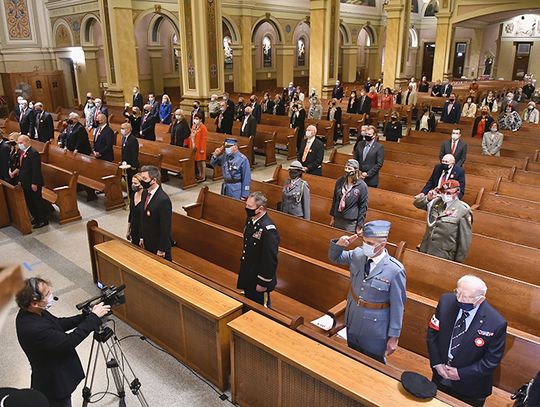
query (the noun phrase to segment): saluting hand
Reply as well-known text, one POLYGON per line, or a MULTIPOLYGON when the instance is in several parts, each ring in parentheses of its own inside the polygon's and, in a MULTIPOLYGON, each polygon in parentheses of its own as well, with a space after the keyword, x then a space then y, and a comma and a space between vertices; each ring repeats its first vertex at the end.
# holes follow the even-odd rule
POLYGON ((352 243, 357 240, 359 236, 357 234, 353 234, 355 235, 347 236, 345 235, 340 237, 336 244, 339 246, 343 247, 347 247, 352 243))

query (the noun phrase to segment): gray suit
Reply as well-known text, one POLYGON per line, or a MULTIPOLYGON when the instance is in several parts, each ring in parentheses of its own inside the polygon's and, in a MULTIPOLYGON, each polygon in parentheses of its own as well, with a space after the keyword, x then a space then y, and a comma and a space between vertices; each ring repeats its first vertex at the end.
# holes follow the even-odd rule
POLYGON ((361 247, 346 251, 333 240, 330 244, 329 251, 329 260, 335 263, 349 265, 351 276, 351 285, 353 292, 364 301, 370 303, 390 303, 389 308, 377 309, 366 308, 355 303, 350 293, 347 299, 346 320, 348 345, 385 363, 385 354, 387 343, 389 337, 399 337, 402 329, 404 306, 406 299, 406 277, 404 266, 385 251, 385 255, 371 271, 368 277, 364 280, 364 266, 367 259, 361 247))
POLYGON ((486 155, 495 156, 500 156, 500 150, 502 146, 503 140, 504 137, 502 133, 498 132, 495 133, 487 132, 483 134, 482 145, 482 154, 486 155))
POLYGON ((288 214, 310 220, 310 194, 309 185, 306 181, 299 179, 293 183, 290 179, 288 179, 283 189, 281 205, 280 211, 288 214))
POLYGON ((371 187, 377 187, 379 182, 379 172, 384 163, 384 149, 383 145, 373 140, 364 160, 364 149, 366 146, 366 141, 360 141, 357 146, 356 150, 354 152, 354 158, 360 163, 360 172, 366 172, 367 176, 364 180, 367 185, 371 187))

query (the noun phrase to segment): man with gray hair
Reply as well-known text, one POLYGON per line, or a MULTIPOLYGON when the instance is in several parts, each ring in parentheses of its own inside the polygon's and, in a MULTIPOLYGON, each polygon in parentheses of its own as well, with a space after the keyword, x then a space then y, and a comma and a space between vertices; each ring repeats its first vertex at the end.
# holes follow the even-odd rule
POLYGON ((20 107, 20 111, 18 119, 21 134, 29 136, 34 114, 32 109, 28 106, 28 100, 22 99, 19 106, 20 107))
POLYGON ((32 125, 30 131, 30 138, 37 139, 41 142, 46 142, 50 140, 54 139, 54 128, 53 119, 50 113, 45 111, 44 110, 42 102, 36 102, 33 109, 34 115, 32 125))
POLYGON ((79 153, 88 155, 92 154, 92 148, 90 144, 88 133, 79 120, 80 116, 74 112, 68 114, 68 119, 65 123, 66 126, 64 130, 59 136, 59 145, 64 148, 75 153, 79 153))
POLYGON ((305 138, 302 142, 299 150, 298 151, 298 159, 305 168, 307 173, 309 174, 322 176, 322 162, 324 158, 324 143, 316 137, 317 129, 314 125, 309 125, 306 129, 305 134, 305 138))
POLYGON ((270 293, 276 286, 276 275, 280 237, 275 225, 267 214, 267 199, 262 192, 253 192, 248 197, 245 208, 247 216, 244 232, 244 244, 237 284, 237 288, 244 290, 244 295, 249 299, 269 308, 271 308, 270 293))
POLYGON ((507 324, 506 320, 486 301, 487 286, 481 279, 472 275, 465 275, 458 280, 457 287, 453 293, 443 294, 429 323, 427 341, 430 363, 433 370, 433 381, 439 389, 473 406, 483 406, 485 400, 492 392, 494 370, 498 367, 504 354, 507 324))

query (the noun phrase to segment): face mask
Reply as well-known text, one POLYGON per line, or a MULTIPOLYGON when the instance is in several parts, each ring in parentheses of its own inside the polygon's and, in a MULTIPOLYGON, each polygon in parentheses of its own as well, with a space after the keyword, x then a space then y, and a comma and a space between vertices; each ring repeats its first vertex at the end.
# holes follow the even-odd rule
POLYGON ((370 245, 366 243, 363 243, 362 248, 365 255, 369 258, 374 257, 375 253, 375 246, 370 245))
POLYGON ((373 137, 369 135, 366 134, 364 137, 364 140, 369 142, 373 140, 373 137))
POLYGON ((392 116, 392 120, 395 121, 397 121, 398 118, 396 116, 392 116))
POLYGON ((94 105, 94 103, 89 102, 88 105, 89 107, 93 107, 94 105))
POLYGON ((256 101, 254 99, 250 99, 250 102, 253 103, 256 101))
POLYGON ((454 98, 450 98, 449 100, 450 102, 454 102, 456 100, 454 98))
POLYGON ((532 110, 534 108, 532 106, 528 106, 528 110, 532 110))
POLYGON ((70 125, 71 125, 75 122, 71 119, 70 119, 66 121, 68 122, 67 123, 70 125))
POLYGON ((256 214, 256 209, 247 208, 247 206, 245 209, 246 213, 249 218, 253 218, 256 214))
POLYGON ((228 155, 232 154, 232 147, 226 147, 225 150, 226 154, 228 155))
POLYGON ((198 105, 197 104, 193 104, 193 108, 196 109, 198 108, 198 105))
POLYGON ((441 194, 441 198, 445 204, 453 201, 455 200, 454 195, 441 194))
POLYGON ((466 303, 460 302, 458 300, 458 306, 464 311, 468 311, 466 312, 472 311, 475 307, 475 305, 470 303, 466 303))
POLYGON ((48 296, 46 304, 43 308, 45 310, 47 310, 51 308, 54 302, 55 301, 53 296, 52 293, 48 296))
POLYGON ((121 133, 124 137, 126 135, 127 131, 125 129, 121 129, 121 133))
POLYGON ((193 120, 194 125, 199 125, 200 121, 201 120, 196 119, 198 120, 193 120))
POLYGON ((149 101, 152 105, 153 104, 155 100, 154 98, 150 98, 149 101))
POLYGON ((140 185, 134 185, 134 183, 131 187, 131 188, 133 192, 137 192, 142 189, 142 186, 140 185))
POLYGON ((89 100, 92 98, 87 96, 87 98, 85 99, 89 100))
POLYGON ((497 131, 497 128, 491 128, 491 132, 494 133, 498 132, 497 131))
POLYGON ((175 115, 176 120, 180 120, 181 118, 181 116, 179 115, 175 115))
POLYGON ((144 108, 144 113, 147 114, 149 113, 149 110, 145 109, 144 108))
POLYGON ((26 149, 25 145, 21 143, 18 143, 18 147, 20 150, 25 151, 26 149))
POLYGON ((133 93, 135 94, 139 92, 138 91, 137 89, 133 89, 133 93))
POLYGON ((223 97, 223 100, 226 101, 227 101, 228 98, 227 97, 223 97))
POLYGON ((140 181, 141 186, 145 189, 149 189, 151 186, 151 181, 141 180, 140 181))
POLYGON ((365 136, 368 134, 364 131, 361 131, 361 136, 365 138, 365 136))
POLYGON ((443 171, 448 171, 450 169, 450 165, 448 164, 442 163, 444 164, 441 164, 443 171))
POLYGON ((289 170, 289 176, 291 179, 295 179, 299 178, 302 172, 303 171, 297 170, 289 170))
POLYGON ((96 107, 99 107, 97 108, 101 107, 101 103, 95 103, 96 107))
POLYGON ((457 140, 460 138, 460 134, 452 134, 451 136, 452 140, 456 141, 457 140))
POLYGON ((349 177, 351 177, 355 175, 356 173, 356 171, 354 170, 350 171, 345 171, 345 175, 349 177))
MULTIPOLYGON (((39 114, 43 112, 43 110, 39 109, 35 109, 36 113, 38 113, 39 114)), ((529 109, 531 109, 530 107, 529 109)))

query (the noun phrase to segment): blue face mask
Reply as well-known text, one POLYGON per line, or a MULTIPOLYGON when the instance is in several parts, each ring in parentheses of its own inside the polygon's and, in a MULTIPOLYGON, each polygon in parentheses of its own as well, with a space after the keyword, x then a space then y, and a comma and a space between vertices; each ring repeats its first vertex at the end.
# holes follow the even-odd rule
POLYGON ((474 309, 475 307, 475 305, 471 303, 467 303, 459 302, 458 300, 458 304, 461 309, 468 312, 474 309))
POLYGON ((230 147, 226 147, 225 150, 226 154, 228 155, 232 154, 232 148, 230 147))

